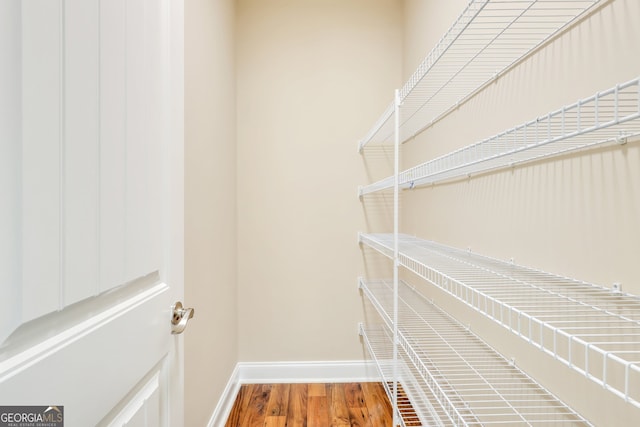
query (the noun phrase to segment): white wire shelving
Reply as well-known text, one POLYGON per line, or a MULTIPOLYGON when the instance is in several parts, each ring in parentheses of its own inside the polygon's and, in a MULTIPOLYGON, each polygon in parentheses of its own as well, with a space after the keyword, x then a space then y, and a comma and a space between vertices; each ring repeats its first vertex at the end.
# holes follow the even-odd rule
MULTIPOLYGON (((636 78, 562 108, 541 116, 496 135, 443 156, 408 169, 399 174, 399 186, 404 189, 424 185, 428 185, 462 177, 468 177, 489 171, 511 167, 516 165, 611 143, 623 144, 630 140, 640 136, 640 78, 636 78)), ((359 196, 392 188, 394 183, 394 176, 390 177, 360 188, 359 196)))
MULTIPOLYGON (((428 127, 441 117, 477 92, 590 9, 601 0, 471 0, 464 10, 400 90, 400 100, 402 104, 401 142, 408 140, 428 127)), ((370 142, 391 143, 394 137, 394 125, 393 121, 394 103, 391 103, 358 145, 359 151, 370 142)))
MULTIPOLYGON (((502 261, 406 235, 399 235, 398 263, 437 287, 516 334, 531 344, 640 409, 640 297, 615 291, 607 288, 502 261)), ((392 258, 393 234, 360 234, 360 242, 392 258)))
POLYGON ((383 322, 361 326, 361 334, 381 373, 387 393, 394 406, 394 420, 404 427, 418 425, 456 426, 467 425, 590 425, 587 421, 563 404, 474 335, 398 279, 398 268, 406 268, 572 369, 640 409, 640 297, 400 234, 398 230, 398 190, 463 178, 610 143, 624 144, 640 137, 640 78, 624 83, 463 148, 401 172, 397 171, 399 145, 421 133, 594 8, 602 0, 470 0, 466 8, 396 95, 392 102, 358 145, 359 152, 369 143, 394 143, 395 175, 359 188, 359 196, 394 189, 394 234, 360 234, 360 242, 393 259, 394 282, 361 282, 361 288, 383 322))
POLYGON ((379 373, 390 402, 393 398, 394 366, 396 367, 399 386, 399 396, 397 408, 398 421, 403 427, 424 426, 437 426, 456 427, 449 420, 447 413, 439 404, 437 399, 418 381, 420 377, 412 364, 402 356, 398 359, 398 363, 394 365, 393 351, 393 333, 386 325, 379 323, 372 324, 360 324, 360 332, 368 352, 374 361, 379 373))
MULTIPOLYGON (((402 281, 399 288, 399 346, 403 351, 402 366, 411 365, 411 369, 404 368, 401 383, 407 383, 407 375, 416 375, 415 381, 422 383, 430 394, 428 402, 414 398, 412 402, 415 412, 425 425, 483 426, 488 425, 561 425, 586 426, 590 424, 470 331, 402 281), (425 423, 426 418, 437 421, 433 423, 425 423)), ((360 287, 367 298, 376 309, 386 326, 382 332, 387 335, 386 344, 388 349, 391 344, 389 331, 393 307, 393 284, 386 281, 365 282, 361 280, 360 287)), ((381 338, 377 332, 375 342, 381 338)))

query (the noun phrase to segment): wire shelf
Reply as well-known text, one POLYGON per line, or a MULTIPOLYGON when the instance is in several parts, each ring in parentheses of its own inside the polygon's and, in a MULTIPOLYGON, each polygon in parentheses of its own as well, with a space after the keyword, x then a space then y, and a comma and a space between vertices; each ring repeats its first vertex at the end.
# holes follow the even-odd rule
POLYGON ((365 195, 393 188, 394 184, 394 176, 391 176, 380 180, 368 185, 359 187, 358 192, 359 197, 365 196, 365 195))
MULTIPOLYGON (((403 427, 424 426, 432 426, 455 427, 453 423, 448 420, 448 415, 429 391, 420 385, 417 373, 402 355, 398 362, 398 419, 403 427)), ((379 324, 368 325, 360 324, 360 332, 368 352, 374 361, 379 372, 386 392, 390 401, 393 402, 393 381, 394 377, 393 348, 393 334, 385 325, 379 324)))
MULTIPOLYGON (((487 139, 411 168, 399 174, 399 186, 404 189, 433 184, 444 181, 509 167, 571 152, 611 143, 623 144, 633 138, 640 136, 640 77, 609 89, 517 126, 487 139)), ((395 179, 391 176, 359 189, 359 196, 392 188, 395 179)))
MULTIPOLYGON (((465 9, 422 62, 400 91, 401 111, 400 141, 404 142, 424 130, 445 114, 470 97, 596 4, 601 0, 471 0, 465 9)), ((394 128, 393 117, 394 106, 393 102, 359 143, 359 150, 372 141, 384 143, 393 142, 394 128)))
MULTIPOLYGON (((573 411, 462 325, 422 296, 402 281, 399 285, 399 345, 403 350, 404 362, 412 365, 419 381, 428 384, 439 404, 448 414, 448 421, 458 426, 509 425, 564 425, 583 426, 590 425, 585 419, 573 411)), ((390 314, 393 307, 393 285, 386 281, 367 282, 361 281, 360 286, 366 296, 389 328, 391 320, 390 314)), ((423 402, 413 402, 417 409, 423 409, 423 402)))
MULTIPOLYGON (((538 348, 635 406, 640 408, 640 297, 611 290, 600 286, 509 263, 406 235, 399 235, 399 264, 516 334, 538 348)), ((359 241, 392 258, 393 234, 361 234, 359 241)))

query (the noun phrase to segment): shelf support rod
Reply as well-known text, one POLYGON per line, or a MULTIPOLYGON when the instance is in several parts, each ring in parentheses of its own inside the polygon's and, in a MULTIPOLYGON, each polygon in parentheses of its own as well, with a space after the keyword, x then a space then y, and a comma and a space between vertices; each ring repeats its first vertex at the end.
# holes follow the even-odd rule
POLYGON ((399 309, 398 305, 399 281, 399 215, 399 149, 400 137, 399 133, 400 121, 400 91, 396 88, 394 99, 394 182, 394 228, 393 251, 393 285, 394 289, 393 296, 393 365, 393 426, 399 426, 398 418, 399 414, 398 407, 398 347, 399 343, 398 334, 399 309))

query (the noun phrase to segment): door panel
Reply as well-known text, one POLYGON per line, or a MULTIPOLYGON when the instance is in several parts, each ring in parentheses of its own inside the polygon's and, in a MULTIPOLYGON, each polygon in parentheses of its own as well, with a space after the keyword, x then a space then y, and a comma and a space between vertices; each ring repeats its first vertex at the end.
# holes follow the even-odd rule
POLYGON ((131 426, 150 427, 161 425, 161 412, 162 402, 165 397, 161 385, 160 379, 162 374, 162 370, 167 368, 165 363, 159 367, 150 375, 150 379, 145 378, 136 389, 135 395, 127 399, 124 407, 117 411, 115 417, 110 416, 98 424, 98 427, 107 426, 131 426))
POLYGON ((0 72, 0 157, 3 197, 0 208, 0 288, 7 308, 0 316, 0 402, 4 405, 64 405, 66 425, 130 425, 158 426, 181 425, 182 403, 181 338, 170 334, 171 304, 182 296, 182 211, 182 142, 182 72, 182 25, 182 2, 178 0, 8 0, 0 5, 0 24, 9 17, 14 23, 0 26, 0 55, 16 59, 0 72))
MULTIPOLYGON (((64 405, 66 426, 88 426, 95 425, 118 404, 141 379, 168 354, 169 348, 168 332, 166 327, 170 306, 169 287, 162 282, 131 295, 122 294, 118 298, 123 300, 114 304, 104 304, 94 301, 72 314, 79 319, 84 313, 94 311, 98 313, 82 320, 66 319, 64 329, 45 339, 38 334, 30 338, 35 342, 23 351, 0 363, 0 401, 4 405, 20 405, 31 404, 64 405)), ((46 320, 52 323, 61 320, 59 315, 46 320)))
POLYGON ((162 261, 164 192, 162 171, 165 166, 167 119, 163 114, 168 108, 168 75, 166 2, 134 0, 122 4, 92 0, 69 0, 61 7, 59 2, 27 2, 23 7, 23 171, 23 286, 24 322, 54 311, 158 270, 162 261), (100 274, 101 269, 106 275, 103 286, 100 274))
POLYGON ((126 152, 127 148, 126 127, 126 70, 125 51, 126 47, 125 0, 100 1, 100 105, 100 191, 99 210, 100 220, 100 263, 100 291, 105 291, 117 286, 125 281, 125 253, 123 249, 126 245, 125 233, 126 191, 126 152))
POLYGON ((64 39, 62 55, 64 59, 63 100, 63 130, 61 191, 62 209, 62 220, 61 227, 63 242, 62 282, 64 286, 62 296, 64 306, 75 303, 98 293, 98 190, 100 169, 98 160, 99 148, 99 96, 98 1, 94 0, 64 0, 64 39))
POLYGON ((151 141, 151 126, 162 125, 154 115, 151 92, 158 89, 152 86, 153 76, 159 70, 152 67, 152 43, 158 34, 150 34, 149 17, 152 13, 145 6, 145 0, 126 0, 126 32, 127 36, 125 49, 127 94, 126 101, 127 116, 126 129, 127 148, 126 155, 126 171, 127 187, 125 203, 126 207, 126 221, 125 225, 127 242, 125 252, 125 270, 126 278, 138 277, 153 269, 160 259, 155 255, 157 248, 156 232, 153 228, 157 224, 156 218, 163 213, 155 199, 154 186, 161 183, 154 174, 154 163, 158 157, 157 148, 162 145, 162 140, 151 141))
POLYGON ((20 4, 19 0, 0 2, 0 28, 4 28, 6 33, 0 39, 0 58, 4 58, 11 66, 0 66, 0 193, 4 203, 0 213, 0 293, 5 301, 15 302, 0 311, 0 344, 7 336, 19 324, 22 310, 20 302, 21 290, 19 286, 21 265, 20 241, 21 237, 21 153, 21 87, 21 47, 20 4))
POLYGON ((61 242, 60 235, 61 213, 60 197, 61 191, 61 179, 62 113, 61 15, 62 10, 60 1, 37 0, 22 3, 22 154, 22 207, 21 272, 22 306, 21 321, 25 322, 63 307, 61 299, 61 242))

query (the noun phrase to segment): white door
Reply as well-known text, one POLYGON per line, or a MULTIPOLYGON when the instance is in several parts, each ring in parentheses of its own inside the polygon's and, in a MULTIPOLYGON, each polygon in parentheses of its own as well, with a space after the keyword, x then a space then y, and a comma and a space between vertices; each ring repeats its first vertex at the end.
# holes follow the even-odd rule
POLYGON ((98 425, 157 426, 180 426, 183 421, 181 335, 171 335, 171 305, 182 297, 182 184, 183 2, 179 0, 1 0, 0 9, 0 298, 0 406, 63 406, 65 427, 84 427, 98 425))

